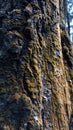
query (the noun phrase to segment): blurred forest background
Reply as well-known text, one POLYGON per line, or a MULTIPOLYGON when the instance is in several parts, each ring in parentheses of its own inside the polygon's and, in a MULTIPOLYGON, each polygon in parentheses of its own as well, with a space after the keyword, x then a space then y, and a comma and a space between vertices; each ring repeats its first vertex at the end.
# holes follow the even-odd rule
POLYGON ((63 12, 65 12, 65 16, 66 28, 70 37, 72 44, 72 48, 73 46, 73 0, 66 0, 64 1, 64 5, 65 9, 64 7, 65 11, 63 12))

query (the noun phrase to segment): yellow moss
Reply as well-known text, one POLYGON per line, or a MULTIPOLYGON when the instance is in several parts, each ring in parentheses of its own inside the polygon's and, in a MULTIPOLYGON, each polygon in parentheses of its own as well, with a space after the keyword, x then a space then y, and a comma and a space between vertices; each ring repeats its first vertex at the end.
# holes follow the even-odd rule
POLYGON ((31 54, 32 54, 32 50, 33 49, 29 48, 28 49, 30 53, 31 54))
POLYGON ((14 34, 18 37, 22 39, 24 39, 24 38, 21 34, 16 31, 13 31, 14 34))
POLYGON ((23 39, 23 37, 19 32, 15 31, 11 32, 10 30, 8 33, 9 34, 13 34, 14 36, 14 34, 18 37, 22 39, 23 39))
POLYGON ((37 59, 37 55, 35 53, 33 57, 36 59, 37 59))
POLYGON ((40 68, 36 65, 34 65, 34 67, 36 71, 37 74, 41 73, 40 72, 40 68))
POLYGON ((31 82, 28 78, 26 81, 29 87, 35 87, 36 83, 35 82, 31 82))
POLYGON ((37 59, 33 58, 32 61, 34 64, 38 64, 38 63, 37 59))
POLYGON ((27 64, 27 68, 30 74, 32 75, 33 73, 31 68, 29 64, 27 64))
POLYGON ((17 100, 19 100, 21 96, 21 94, 17 93, 14 94, 16 95, 12 96, 17 100))
POLYGON ((30 93, 31 91, 34 95, 36 93, 37 94, 38 93, 38 89, 36 88, 30 88, 29 86, 30 93))
POLYGON ((10 103, 14 101, 14 100, 18 101, 21 97, 21 93, 15 93, 14 95, 8 96, 10 97, 6 100, 10 103))

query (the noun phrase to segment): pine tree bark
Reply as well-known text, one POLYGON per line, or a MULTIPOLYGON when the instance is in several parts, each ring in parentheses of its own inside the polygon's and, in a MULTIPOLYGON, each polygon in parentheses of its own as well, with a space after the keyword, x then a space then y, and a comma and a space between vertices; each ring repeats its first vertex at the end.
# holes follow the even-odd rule
POLYGON ((0 1, 0 129, 3 130, 73 130, 73 108, 72 104, 73 98, 73 58, 70 40, 68 35, 65 29, 63 0, 24 0, 17 0, 15 1, 9 0, 0 1))

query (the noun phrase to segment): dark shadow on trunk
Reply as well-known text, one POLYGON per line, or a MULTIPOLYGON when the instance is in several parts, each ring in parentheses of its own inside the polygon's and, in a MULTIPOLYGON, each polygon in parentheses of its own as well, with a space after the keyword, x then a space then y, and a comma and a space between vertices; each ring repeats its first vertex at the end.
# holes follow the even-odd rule
POLYGON ((71 114, 69 125, 69 130, 73 130, 73 114, 71 114))

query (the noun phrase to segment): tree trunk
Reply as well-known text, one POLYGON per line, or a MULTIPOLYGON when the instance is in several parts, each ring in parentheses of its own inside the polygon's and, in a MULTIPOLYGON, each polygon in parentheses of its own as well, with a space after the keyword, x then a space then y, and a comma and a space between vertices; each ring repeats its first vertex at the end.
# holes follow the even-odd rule
POLYGON ((3 1, 1 0, 0 3, 0 42, 0 130, 68 130, 73 129, 73 108, 72 104, 73 98, 72 94, 73 86, 73 57, 72 53, 71 44, 68 35, 65 30, 64 13, 63 0, 24 0, 15 0, 17 1, 7 0, 3 1))

